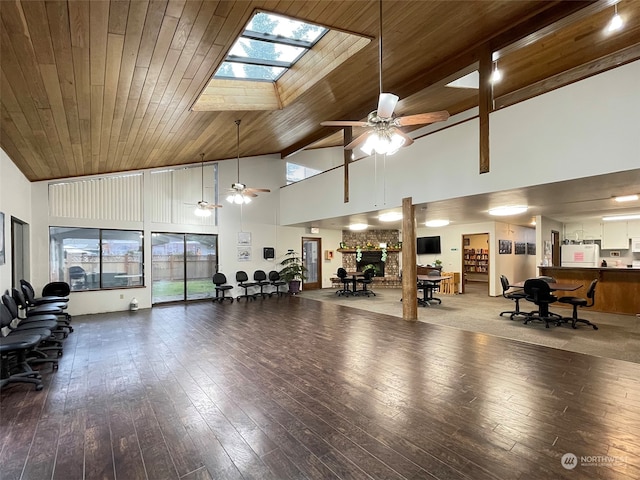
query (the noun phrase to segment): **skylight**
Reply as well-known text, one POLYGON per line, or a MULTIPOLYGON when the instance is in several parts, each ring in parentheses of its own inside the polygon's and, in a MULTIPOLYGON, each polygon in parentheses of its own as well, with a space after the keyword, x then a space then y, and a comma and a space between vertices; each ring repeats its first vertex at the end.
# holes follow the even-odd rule
POLYGON ((270 81, 276 81, 328 32, 326 28, 266 12, 257 12, 251 19, 244 30, 231 48, 228 55, 215 74, 213 78, 222 78, 270 81))

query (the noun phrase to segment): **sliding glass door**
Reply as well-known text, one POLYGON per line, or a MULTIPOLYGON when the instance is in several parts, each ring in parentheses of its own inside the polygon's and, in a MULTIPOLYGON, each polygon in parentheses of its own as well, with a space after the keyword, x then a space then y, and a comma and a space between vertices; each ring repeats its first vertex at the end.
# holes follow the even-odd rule
POLYGON ((217 266, 217 235, 170 233, 152 233, 152 304, 210 298, 215 296, 213 287, 212 278, 217 266))

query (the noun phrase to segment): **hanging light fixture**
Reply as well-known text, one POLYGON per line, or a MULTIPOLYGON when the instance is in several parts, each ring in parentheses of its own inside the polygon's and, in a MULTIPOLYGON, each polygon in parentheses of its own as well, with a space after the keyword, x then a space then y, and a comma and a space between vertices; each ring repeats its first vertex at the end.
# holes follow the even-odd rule
POLYGON ((502 74, 498 67, 498 62, 496 59, 493 64, 494 67, 492 73, 490 77, 490 82, 493 84, 499 83, 502 79, 502 74))
POLYGON ((617 2, 614 6, 614 15, 611 19, 606 28, 606 33, 613 33, 622 29, 624 24, 623 20, 620 16, 617 11, 617 2))
POLYGON ((257 192, 270 192, 270 189, 262 188, 249 187, 243 183, 240 183, 240 126, 241 120, 239 119, 235 121, 237 128, 237 182, 232 184, 226 199, 229 203, 241 205, 250 203, 253 197, 257 197, 257 192))
POLYGON ((194 211, 194 214, 199 217, 207 217, 211 216, 213 208, 218 208, 222 206, 220 205, 211 204, 204 200, 204 153, 201 153, 201 200, 198 202, 194 211))

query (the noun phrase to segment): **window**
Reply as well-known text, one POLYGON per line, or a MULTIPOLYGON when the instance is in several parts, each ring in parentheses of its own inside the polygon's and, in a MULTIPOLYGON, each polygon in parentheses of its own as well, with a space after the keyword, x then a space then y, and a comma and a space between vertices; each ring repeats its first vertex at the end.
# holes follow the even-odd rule
POLYGON ((288 162, 287 161, 286 168, 286 176, 287 184, 289 184, 297 182, 321 173, 323 171, 288 162))
POLYGON ((257 12, 252 18, 239 38, 235 42, 226 58, 214 76, 218 78, 276 81, 289 68, 293 65, 328 32, 326 28, 266 12, 257 12))
POLYGON ((50 227, 50 281, 64 281, 70 284, 72 291, 135 287, 144 285, 143 252, 143 232, 139 231, 62 227, 50 227))

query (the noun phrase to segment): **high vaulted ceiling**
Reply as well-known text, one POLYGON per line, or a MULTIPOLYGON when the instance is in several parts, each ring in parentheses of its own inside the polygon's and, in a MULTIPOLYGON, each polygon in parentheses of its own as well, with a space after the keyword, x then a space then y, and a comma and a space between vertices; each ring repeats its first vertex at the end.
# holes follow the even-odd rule
MULTIPOLYGON (((2 108, 0 144, 23 173, 32 181, 191 163, 197 162, 202 151, 207 161, 236 157, 235 119, 242 118, 241 156, 279 153, 284 157, 311 146, 342 145, 342 133, 319 125, 324 120, 363 119, 376 105, 378 93, 378 1, 283 1, 275 0, 211 1, 185 0, 35 1, 0 1, 1 31, 1 70, 0 99, 2 108), (190 109, 256 8, 375 39, 307 89, 303 83, 296 101, 276 111, 203 112, 190 109)), ((383 1, 383 89, 401 96, 396 113, 404 115, 447 109, 452 115, 477 105, 477 91, 445 88, 444 83, 473 68, 482 52, 497 52, 505 80, 493 89, 497 108, 640 57, 640 1, 622 0, 617 9, 627 22, 623 31, 607 36, 601 32, 613 14, 613 1, 383 1)))

